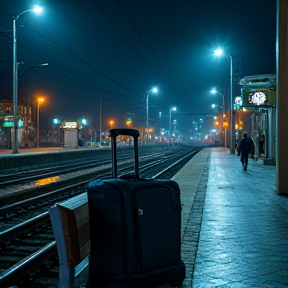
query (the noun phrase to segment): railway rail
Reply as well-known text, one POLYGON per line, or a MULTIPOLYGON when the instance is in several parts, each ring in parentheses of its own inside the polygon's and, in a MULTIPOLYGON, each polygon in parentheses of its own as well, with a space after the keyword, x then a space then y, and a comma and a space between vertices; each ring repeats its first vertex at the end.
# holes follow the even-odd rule
MULTIPOLYGON (((100 166, 106 163, 111 163, 111 149, 107 149, 99 151, 99 155, 93 159, 89 158, 85 159, 78 159, 71 161, 65 161, 58 163, 50 163, 44 164, 40 166, 29 166, 19 167, 11 169, 0 170, 0 188, 10 187, 16 185, 23 183, 27 183, 41 179, 55 176, 69 172, 76 171, 83 169, 100 166)), ((159 147, 155 146, 146 150, 146 147, 139 149, 140 161, 150 158, 161 157, 161 155, 165 155, 170 153, 174 153, 178 150, 183 150, 182 147, 171 149, 163 149, 163 147, 159 147)), ((130 156, 126 155, 128 150, 129 152, 129 147, 125 148, 119 149, 119 155, 122 160, 130 156)))
MULTIPOLYGON (((85 172, 77 172, 82 174, 76 183, 68 185, 66 180, 64 187, 60 187, 56 184, 52 185, 51 191, 42 193, 39 195, 31 197, 26 196, 26 198, 3 205, 0 209, 0 252, 1 257, 0 266, 0 287, 10 287, 15 284, 18 287, 27 287, 33 285, 33 287, 57 287, 59 262, 58 262, 56 245, 53 234, 49 216, 48 209, 57 202, 62 201, 86 191, 86 185, 92 180, 99 178, 103 179, 111 177, 111 167, 102 167, 97 170, 101 171, 99 175, 91 174, 84 179, 85 172)), ((199 149, 190 149, 191 150, 178 151, 155 160, 150 159, 148 163, 144 161, 140 162, 140 173, 143 178, 161 178, 169 179, 195 155, 199 152, 199 149)), ((123 174, 131 172, 132 163, 125 160, 120 172, 123 174)), ((75 182, 75 176, 71 177, 75 182)))

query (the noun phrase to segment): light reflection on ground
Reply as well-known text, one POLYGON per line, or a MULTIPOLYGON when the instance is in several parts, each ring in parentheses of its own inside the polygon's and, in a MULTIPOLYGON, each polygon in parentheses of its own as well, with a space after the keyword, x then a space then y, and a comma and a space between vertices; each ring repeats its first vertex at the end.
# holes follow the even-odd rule
POLYGON ((35 185, 40 186, 46 185, 52 182, 55 182, 59 180, 61 178, 58 176, 54 176, 56 177, 51 177, 38 180, 35 183, 35 185))

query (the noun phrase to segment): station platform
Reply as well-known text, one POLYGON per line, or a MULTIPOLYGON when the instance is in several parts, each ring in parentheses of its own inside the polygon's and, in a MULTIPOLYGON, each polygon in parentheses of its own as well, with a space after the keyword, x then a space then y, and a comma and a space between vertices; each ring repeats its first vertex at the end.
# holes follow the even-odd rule
POLYGON ((264 287, 288 287, 288 197, 276 195, 276 166, 265 166, 262 161, 249 160, 248 171, 244 171, 237 155, 230 154, 230 150, 223 148, 205 148, 176 174, 173 179, 179 183, 183 205, 182 216, 182 258, 186 266, 186 277, 182 287, 264 287))

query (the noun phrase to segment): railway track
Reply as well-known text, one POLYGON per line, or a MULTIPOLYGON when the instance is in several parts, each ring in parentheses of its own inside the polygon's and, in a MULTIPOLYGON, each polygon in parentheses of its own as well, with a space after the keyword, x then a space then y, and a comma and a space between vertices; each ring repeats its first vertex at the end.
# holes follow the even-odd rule
MULTIPOLYGON (((94 167, 98 167, 107 163, 111 163, 111 150, 109 149, 99 151, 99 155, 94 159, 85 159, 69 161, 65 161, 60 163, 49 163, 44 165, 37 166, 19 167, 15 169, 8 169, 0 171, 0 188, 10 187, 13 186, 34 181, 45 178, 52 177, 69 172, 82 170, 94 167)), ((152 158, 161 157, 170 153, 174 153, 178 150, 183 150, 183 148, 165 149, 156 146, 148 149, 145 148, 139 149, 139 153, 140 157, 139 161, 143 161, 148 158, 152 158)), ((130 157, 129 153, 126 152, 132 151, 132 147, 125 148, 119 149, 119 156, 122 161, 130 157)))
MULTIPOLYGON (((0 273, 0 287, 10 287, 15 284, 18 287, 27 287, 33 285, 33 287, 57 287, 58 279, 58 262, 56 245, 54 239, 49 215, 47 211, 55 203, 85 192, 86 186, 91 180, 99 178, 103 179, 111 177, 111 167, 105 167, 105 173, 101 170, 101 175, 95 176, 89 176, 84 180, 81 175, 82 182, 73 183, 67 188, 67 181, 65 187, 57 187, 55 183, 50 191, 37 196, 29 197, 0 207, 0 246, 1 250, 0 273)), ((140 163, 141 176, 144 178, 161 178, 169 179, 195 155, 200 151, 190 149, 189 154, 187 150, 164 156, 157 160, 152 160, 148 163, 140 163)), ((123 174, 131 172, 132 166, 131 162, 124 161, 121 173, 123 174)), ((74 176, 71 177, 75 180, 74 176)))

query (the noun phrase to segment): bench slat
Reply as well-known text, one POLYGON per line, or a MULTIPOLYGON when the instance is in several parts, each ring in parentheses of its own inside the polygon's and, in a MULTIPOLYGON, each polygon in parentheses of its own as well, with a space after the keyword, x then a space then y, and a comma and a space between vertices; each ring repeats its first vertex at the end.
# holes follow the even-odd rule
POLYGON ((60 272, 59 279, 61 287, 74 287, 75 267, 84 260, 86 264, 90 251, 90 244, 89 221, 88 204, 87 193, 83 193, 68 200, 54 205, 54 206, 49 209, 50 218, 52 223, 53 231, 56 241, 60 265, 60 272))

